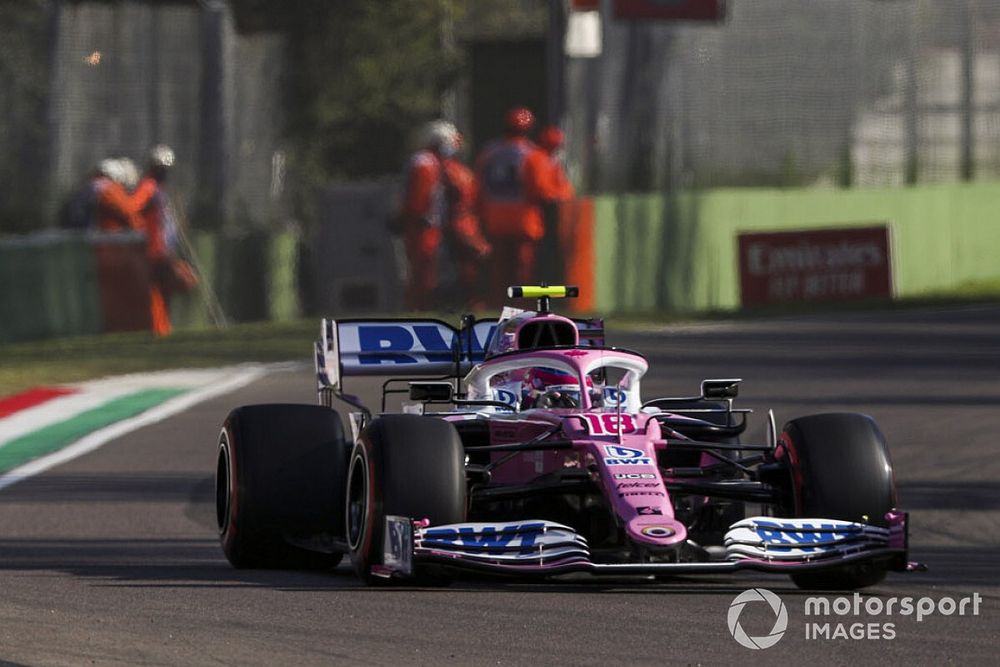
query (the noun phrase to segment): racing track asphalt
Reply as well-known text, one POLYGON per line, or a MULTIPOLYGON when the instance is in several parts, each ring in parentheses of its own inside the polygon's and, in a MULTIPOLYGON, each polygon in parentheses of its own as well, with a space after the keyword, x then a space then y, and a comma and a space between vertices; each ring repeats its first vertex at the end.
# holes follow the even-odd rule
MULTIPOLYGON (((912 511, 912 557, 931 566, 927 574, 893 575, 870 592, 884 600, 892 596, 982 596, 980 615, 882 618, 823 617, 820 622, 894 622, 895 639, 805 640, 804 595, 782 576, 689 577, 660 583, 636 579, 544 583, 463 580, 446 589, 362 588, 343 566, 334 573, 235 571, 224 561, 215 536, 212 501, 214 445, 219 423, 231 407, 249 402, 313 401, 311 371, 284 372, 111 443, 100 450, 0 492, 0 658, 16 664, 230 664, 546 664, 725 664, 750 660, 782 664, 944 663, 995 664, 1000 622, 1000 590, 997 572, 1000 520, 1000 305, 703 324, 610 335, 613 343, 646 352, 652 368, 644 395, 695 393, 702 377, 744 377, 741 405, 757 409, 748 439, 761 439, 766 408, 774 407, 779 423, 795 415, 834 410, 864 411, 875 417, 890 440, 903 507, 912 511), (761 652, 738 646, 726 628, 727 611, 734 596, 751 587, 765 587, 782 597, 788 609, 788 631, 778 644, 761 652)), ((767 634, 773 620, 762 604, 749 605, 739 620, 749 635, 767 634)))

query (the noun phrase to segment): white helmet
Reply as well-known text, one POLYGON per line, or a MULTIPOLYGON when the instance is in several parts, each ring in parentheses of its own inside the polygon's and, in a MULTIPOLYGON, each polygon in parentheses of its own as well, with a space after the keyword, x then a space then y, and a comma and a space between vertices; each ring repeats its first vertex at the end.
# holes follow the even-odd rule
POLYGON ((120 172, 120 179, 112 177, 117 182, 128 190, 131 191, 135 189, 139 181, 139 172, 134 161, 126 157, 122 157, 117 160, 120 172))
POLYGON ((169 168, 173 166, 175 161, 175 156, 174 152, 168 145, 162 144, 157 144, 150 149, 149 158, 150 165, 156 167, 169 168))
POLYGON ((454 154, 458 147, 459 139, 459 134, 455 126, 450 122, 443 120, 437 120, 427 123, 422 129, 420 135, 420 146, 424 148, 437 149, 446 154, 454 154))
POLYGON ((95 169, 97 173, 109 179, 117 181, 120 176, 120 170, 118 161, 112 158, 105 158, 98 162, 95 169))

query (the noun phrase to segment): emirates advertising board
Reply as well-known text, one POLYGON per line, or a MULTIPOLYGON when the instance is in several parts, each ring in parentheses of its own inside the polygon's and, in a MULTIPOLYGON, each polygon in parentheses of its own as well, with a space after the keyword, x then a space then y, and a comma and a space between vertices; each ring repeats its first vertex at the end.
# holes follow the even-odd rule
POLYGON ((742 305, 758 305, 818 301, 836 301, 892 297, 892 283, 889 226, 881 224, 862 227, 763 233, 741 233, 738 237, 742 305))

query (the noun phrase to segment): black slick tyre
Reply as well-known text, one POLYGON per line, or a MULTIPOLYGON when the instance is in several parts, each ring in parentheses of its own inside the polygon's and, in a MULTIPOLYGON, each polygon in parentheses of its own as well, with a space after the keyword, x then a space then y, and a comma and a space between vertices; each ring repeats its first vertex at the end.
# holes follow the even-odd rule
POLYGON ((227 559, 236 568, 331 568, 338 564, 343 554, 333 550, 334 540, 344 538, 344 486, 349 453, 339 415, 329 408, 313 405, 270 404, 239 407, 230 413, 221 432, 217 452, 216 485, 216 512, 221 544, 227 559))
MULTIPOLYGON (((788 506, 782 512, 787 515, 808 518, 827 518, 886 526, 885 514, 896 508, 896 493, 891 462, 885 439, 872 418, 865 415, 849 413, 829 413, 794 419, 786 424, 780 439, 778 456, 788 461, 791 476, 788 506)), ((799 588, 822 590, 850 590, 875 585, 885 577, 888 563, 870 561, 821 571, 807 572, 790 575, 799 588)))
MULTIPOLYGON (((354 569, 363 582, 373 584, 385 580, 373 574, 372 568, 382 565, 385 516, 401 516, 413 519, 428 519, 432 526, 463 522, 466 515, 466 490, 463 447, 455 427, 444 420, 416 415, 385 415, 374 420, 361 434, 351 454, 347 483, 346 522, 347 540, 354 569)), ((430 574, 417 571, 418 578, 430 574)))

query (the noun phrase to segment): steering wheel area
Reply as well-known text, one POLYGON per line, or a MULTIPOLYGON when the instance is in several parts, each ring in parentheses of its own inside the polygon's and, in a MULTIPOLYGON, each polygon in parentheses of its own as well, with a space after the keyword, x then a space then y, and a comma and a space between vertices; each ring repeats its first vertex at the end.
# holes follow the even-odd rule
POLYGON ((557 390, 549 390, 537 398, 534 407, 542 409, 564 408, 576 408, 580 407, 579 392, 569 392, 557 390))

